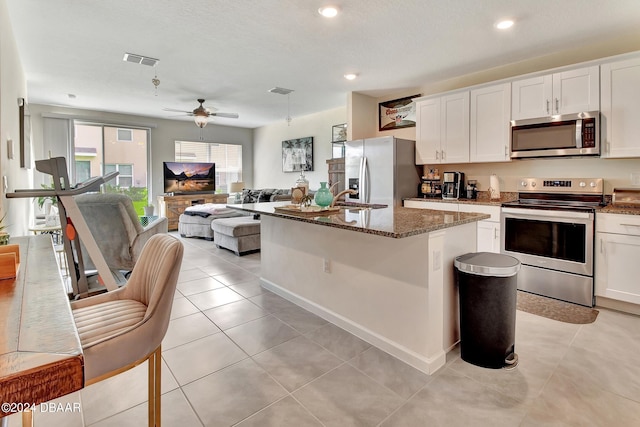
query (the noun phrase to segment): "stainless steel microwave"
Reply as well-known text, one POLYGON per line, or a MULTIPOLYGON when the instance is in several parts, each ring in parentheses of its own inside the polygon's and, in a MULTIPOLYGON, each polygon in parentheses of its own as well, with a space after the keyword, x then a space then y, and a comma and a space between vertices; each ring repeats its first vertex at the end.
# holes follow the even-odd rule
POLYGON ((549 157, 568 156, 592 156, 600 154, 599 122, 600 116, 599 111, 594 111, 574 114, 556 115, 542 118, 511 121, 511 158, 549 157))

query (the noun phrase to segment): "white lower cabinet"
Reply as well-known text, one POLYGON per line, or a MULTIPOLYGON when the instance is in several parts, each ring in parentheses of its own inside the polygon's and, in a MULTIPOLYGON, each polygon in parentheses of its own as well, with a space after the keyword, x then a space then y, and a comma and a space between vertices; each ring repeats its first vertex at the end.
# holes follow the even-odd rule
POLYGON ((477 252, 489 252, 500 253, 500 241, 501 235, 500 218, 501 210, 500 206, 477 205, 468 203, 459 203, 458 206, 460 212, 474 212, 483 213, 491 215, 490 219, 479 221, 477 224, 477 252))
POLYGON ((640 243, 640 216, 613 214, 596 214, 595 277, 595 295, 636 304, 640 304, 640 243))
POLYGON ((489 214, 491 218, 477 222, 477 252, 489 252, 500 253, 500 218, 501 208, 498 206, 491 206, 468 203, 448 202, 436 202, 424 200, 426 201, 416 200, 404 200, 404 207, 447 211, 468 212, 473 212, 489 214))

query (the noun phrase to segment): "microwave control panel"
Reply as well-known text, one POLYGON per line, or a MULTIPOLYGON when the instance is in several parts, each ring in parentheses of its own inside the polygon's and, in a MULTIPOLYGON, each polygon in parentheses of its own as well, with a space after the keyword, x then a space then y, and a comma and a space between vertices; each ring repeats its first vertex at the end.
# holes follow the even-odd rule
POLYGON ((596 145, 596 127, 595 118, 586 118, 582 120, 582 148, 594 148, 596 145))

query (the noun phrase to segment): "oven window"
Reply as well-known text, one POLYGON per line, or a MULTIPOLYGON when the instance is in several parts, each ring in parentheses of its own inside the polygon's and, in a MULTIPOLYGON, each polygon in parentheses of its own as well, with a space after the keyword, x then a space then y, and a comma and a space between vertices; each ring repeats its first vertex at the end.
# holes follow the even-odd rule
POLYGON ((525 219, 505 218, 505 250, 514 252, 582 263, 586 262, 586 224, 579 224, 525 219))

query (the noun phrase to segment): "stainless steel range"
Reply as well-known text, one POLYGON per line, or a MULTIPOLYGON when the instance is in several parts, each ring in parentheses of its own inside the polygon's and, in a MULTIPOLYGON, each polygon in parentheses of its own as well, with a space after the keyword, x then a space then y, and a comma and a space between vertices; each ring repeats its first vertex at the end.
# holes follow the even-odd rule
POLYGON ((522 265, 518 278, 518 288, 533 293, 591 307, 594 303, 594 226, 595 208, 604 204, 603 179, 591 178, 567 179, 525 178, 518 183, 519 197, 517 201, 502 204, 501 226, 502 230, 501 252, 519 259, 522 265))

